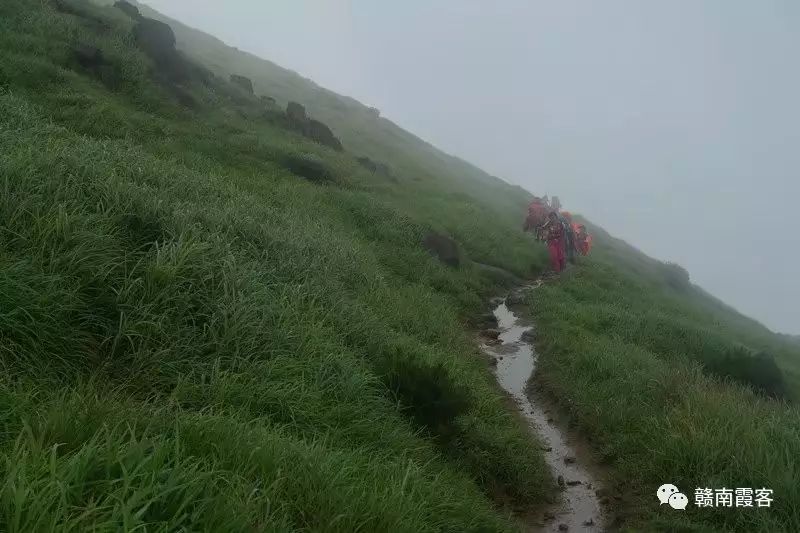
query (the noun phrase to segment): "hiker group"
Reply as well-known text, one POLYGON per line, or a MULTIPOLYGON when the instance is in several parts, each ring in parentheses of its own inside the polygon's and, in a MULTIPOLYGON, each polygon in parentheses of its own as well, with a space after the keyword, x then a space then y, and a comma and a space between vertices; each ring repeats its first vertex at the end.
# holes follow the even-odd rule
POLYGON ((591 248, 592 238, 588 233, 585 225, 573 222, 571 214, 566 211, 562 211, 560 202, 557 196, 553 196, 552 203, 547 196, 542 198, 534 197, 528 208, 528 212, 524 226, 524 231, 533 231, 538 241, 546 241, 553 270, 557 273, 564 270, 568 261, 572 263, 576 262, 576 254, 587 256, 591 248))

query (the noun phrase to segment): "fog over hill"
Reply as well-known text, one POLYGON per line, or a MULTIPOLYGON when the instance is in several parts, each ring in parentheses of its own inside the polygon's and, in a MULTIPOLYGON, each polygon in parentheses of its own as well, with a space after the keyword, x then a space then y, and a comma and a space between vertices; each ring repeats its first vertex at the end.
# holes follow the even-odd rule
POLYGON ((391 3, 360 0, 307 0, 266 4, 252 0, 230 0, 222 10, 217 2, 188 0, 148 0, 149 6, 313 79, 321 85, 380 108, 384 115, 442 148, 530 190, 560 195, 569 208, 580 212, 651 255, 683 264, 699 285, 775 330, 800 333, 800 285, 795 278, 799 239, 790 232, 790 214, 800 193, 798 140, 800 77, 792 66, 800 43, 800 5, 788 2, 731 3, 722 0, 644 4, 630 0, 597 3, 512 0, 493 4, 455 0, 391 3))

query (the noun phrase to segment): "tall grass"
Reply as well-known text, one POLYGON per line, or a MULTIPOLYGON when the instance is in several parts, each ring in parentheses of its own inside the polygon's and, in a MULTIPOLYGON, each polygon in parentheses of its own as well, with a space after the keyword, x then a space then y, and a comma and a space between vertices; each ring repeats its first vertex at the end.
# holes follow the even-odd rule
MULTIPOLYGON (((796 531, 800 529, 800 492, 796 481, 800 475, 795 459, 800 451, 800 413, 794 403, 771 400, 757 384, 765 374, 764 361, 746 362, 754 356, 743 352, 741 346, 782 354, 769 374, 773 379, 781 367, 789 377, 799 350, 790 351, 779 337, 766 335, 763 327, 715 304, 688 284, 675 285, 675 278, 633 251, 600 240, 597 258, 587 261, 565 280, 540 288, 529 303, 537 320, 540 352, 538 383, 568 410, 577 426, 590 437, 602 461, 610 466, 614 481, 625 497, 617 506, 625 524, 636 530, 692 531, 796 531), (699 508, 693 505, 695 488, 767 487, 775 491, 771 508, 699 508), (691 503, 684 514, 658 504, 655 495, 658 486, 671 482, 688 494, 691 503)), ((787 395, 797 397, 797 382, 789 379, 787 395)))
POLYGON ((188 111, 152 75, 152 66, 128 38, 129 22, 114 10, 71 1, 92 16, 61 12, 38 0, 11 0, 0 5, 0 304, 0 470, 0 527, 7 531, 138 530, 505 531, 515 529, 506 506, 528 507, 551 496, 552 480, 528 431, 508 411, 463 325, 499 287, 470 263, 505 245, 516 254, 498 265, 523 275, 541 267, 543 254, 520 233, 500 206, 520 203, 511 188, 494 181, 484 186, 486 201, 472 206, 454 197, 453 170, 420 183, 389 158, 398 182, 385 181, 362 170, 351 151, 340 155, 295 136, 256 112, 256 103, 230 100, 224 80, 187 85, 199 107, 188 111), (421 248, 422 237, 433 228, 456 237, 467 260, 458 270, 441 265, 421 248), (83 40, 99 47, 114 68, 114 85, 75 65, 70 48, 83 40), (288 158, 308 154, 320 159, 333 179, 320 185, 297 176, 285 165, 288 158))

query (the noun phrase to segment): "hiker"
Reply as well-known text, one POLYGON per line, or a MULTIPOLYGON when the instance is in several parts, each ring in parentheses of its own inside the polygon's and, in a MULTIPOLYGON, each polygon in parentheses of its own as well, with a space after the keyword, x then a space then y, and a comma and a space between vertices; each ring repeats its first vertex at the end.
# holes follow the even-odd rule
POLYGON ((576 253, 575 234, 575 225, 572 221, 571 213, 564 211, 560 213, 565 230, 565 237, 564 242, 566 259, 573 264, 576 262, 576 258, 575 251, 576 253))
POLYGON ((564 245, 565 231, 564 226, 557 212, 552 210, 549 215, 548 221, 543 228, 545 232, 548 249, 550 254, 551 264, 554 271, 558 273, 566 268, 566 263, 564 253, 564 245))
POLYGON ((591 248, 592 241, 592 237, 588 233, 585 225, 579 224, 577 228, 576 235, 576 248, 583 256, 587 256, 591 248))
POLYGON ((523 231, 529 231, 533 230, 537 241, 541 241, 542 237, 541 226, 548 221, 547 220, 548 209, 542 200, 535 196, 528 207, 528 213, 525 221, 523 231))

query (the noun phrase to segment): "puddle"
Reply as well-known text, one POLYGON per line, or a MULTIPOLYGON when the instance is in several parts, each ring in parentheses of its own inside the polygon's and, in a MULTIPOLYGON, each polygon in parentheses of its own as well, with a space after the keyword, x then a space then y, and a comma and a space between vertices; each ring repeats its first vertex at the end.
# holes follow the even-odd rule
POLYGON ((559 525, 566 525, 569 531, 602 531, 603 513, 595 491, 600 486, 581 461, 581 456, 569 442, 565 435, 552 421, 553 420, 544 407, 532 401, 526 392, 527 384, 535 369, 537 355, 532 345, 522 339, 524 333, 534 328, 522 323, 504 301, 493 310, 498 322, 500 346, 482 346, 486 352, 497 360, 496 377, 500 385, 514 398, 523 414, 531 423, 545 449, 545 458, 556 480, 560 475, 564 481, 564 489, 561 493, 561 504, 552 512, 556 517, 545 522, 544 531, 559 531, 559 525))

